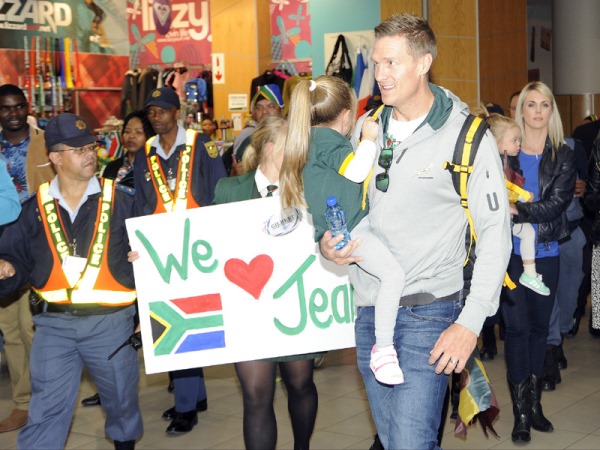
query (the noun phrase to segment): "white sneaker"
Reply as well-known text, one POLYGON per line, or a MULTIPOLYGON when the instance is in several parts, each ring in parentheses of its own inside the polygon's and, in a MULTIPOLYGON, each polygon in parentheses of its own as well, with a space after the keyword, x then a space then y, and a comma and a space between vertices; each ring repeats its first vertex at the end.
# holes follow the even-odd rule
POLYGON ((400 368, 395 348, 391 345, 377 351, 376 346, 373 346, 371 356, 370 367, 378 381, 384 384, 391 385, 402 384, 404 380, 403 372, 400 368))

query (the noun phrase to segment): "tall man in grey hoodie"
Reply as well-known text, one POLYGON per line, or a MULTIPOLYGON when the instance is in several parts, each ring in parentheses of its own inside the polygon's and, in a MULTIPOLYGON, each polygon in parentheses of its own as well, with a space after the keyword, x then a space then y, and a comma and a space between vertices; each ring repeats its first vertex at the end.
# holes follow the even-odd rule
MULTIPOLYGON (((369 367, 370 354, 375 343, 374 324, 374 296, 379 281, 353 264, 349 266, 350 277, 355 289, 354 299, 357 310, 355 329, 358 365, 364 380, 374 420, 384 448, 437 448, 437 433, 449 374, 461 371, 474 348, 485 318, 495 313, 511 247, 508 206, 503 174, 494 139, 488 131, 480 145, 468 185, 468 201, 478 238, 474 271, 470 293, 463 292, 463 265, 466 256, 465 241, 467 219, 444 162, 451 161, 460 130, 468 113, 468 107, 449 91, 428 82, 427 75, 437 52, 435 35, 424 19, 408 14, 390 17, 376 27, 373 54, 375 73, 385 107, 380 116, 379 155, 368 190, 371 211, 367 217, 373 230, 389 247, 406 273, 406 285, 398 309, 394 341, 405 379, 405 384, 389 386, 378 383, 369 367)), ((326 233, 321 242, 322 255, 341 265, 359 261, 351 252, 361 243, 355 240, 341 250, 335 252, 334 245, 341 240, 326 233)), ((357 122, 356 131, 361 129, 363 117, 357 122)))

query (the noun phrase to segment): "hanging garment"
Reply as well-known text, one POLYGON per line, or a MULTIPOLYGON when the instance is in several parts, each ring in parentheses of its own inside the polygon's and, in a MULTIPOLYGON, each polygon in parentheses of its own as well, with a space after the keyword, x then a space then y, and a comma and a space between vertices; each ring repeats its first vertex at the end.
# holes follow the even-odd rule
POLYGON ((138 76, 138 103, 135 110, 143 110, 145 106, 146 99, 148 95, 152 90, 156 89, 158 82, 158 71, 154 69, 146 69, 138 76))
POLYGON ((139 72, 136 70, 127 70, 124 79, 122 86, 121 101, 120 113, 122 118, 126 117, 138 107, 138 78, 139 72))
POLYGON ((344 35, 340 34, 337 39, 333 51, 326 69, 326 74, 339 77, 351 85, 352 81, 353 71, 348 49, 344 35))
POLYGON ((266 70, 263 74, 258 77, 254 78, 251 83, 251 87, 249 99, 252 99, 257 90, 258 86, 263 86, 269 84, 274 84, 278 86, 281 92, 283 90, 284 84, 286 80, 283 78, 277 75, 275 71, 270 70, 266 70))
POLYGON ((357 114, 362 114, 366 107, 368 100, 374 93, 375 78, 374 77, 374 66, 371 60, 372 51, 365 48, 360 51, 362 52, 366 52, 366 57, 363 53, 363 60, 365 63, 365 68, 362 77, 359 91, 357 95, 359 102, 357 110, 357 114))
POLYGON ((363 77, 363 73, 366 67, 362 52, 360 48, 357 49, 357 54, 354 73, 353 82, 353 86, 356 94, 358 97, 360 90, 361 82, 363 77))

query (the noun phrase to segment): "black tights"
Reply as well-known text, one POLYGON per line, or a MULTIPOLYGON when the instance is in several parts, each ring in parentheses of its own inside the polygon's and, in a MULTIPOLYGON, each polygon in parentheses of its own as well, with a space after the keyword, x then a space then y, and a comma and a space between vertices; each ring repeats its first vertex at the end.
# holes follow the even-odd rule
MULTIPOLYGON (((243 420, 243 431, 246 450, 262 450, 275 449, 277 438, 277 426, 273 404, 275 389, 276 368, 278 363, 263 360, 236 363, 235 368, 242 388, 244 409, 243 420)), ((315 422, 318 404, 318 397, 316 387, 313 381, 314 360, 310 359, 279 363, 280 373, 286 387, 288 396, 288 409, 291 419, 294 437, 294 450, 300 450, 308 449, 315 422)))

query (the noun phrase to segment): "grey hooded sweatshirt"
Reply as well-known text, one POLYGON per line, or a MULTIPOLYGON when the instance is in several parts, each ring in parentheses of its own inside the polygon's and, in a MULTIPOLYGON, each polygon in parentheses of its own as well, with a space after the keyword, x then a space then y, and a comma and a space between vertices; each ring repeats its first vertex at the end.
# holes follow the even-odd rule
MULTIPOLYGON (((463 264, 466 258, 465 237, 468 223, 449 171, 444 169, 444 162, 451 161, 460 130, 468 114, 468 106, 446 89, 430 84, 434 97, 434 104, 422 124, 394 150, 392 165, 389 171, 389 188, 385 193, 376 189, 375 176, 383 171, 375 159, 374 172, 368 187, 370 210, 367 217, 373 232, 387 245, 406 273, 406 281, 403 296, 416 293, 429 293, 438 298, 460 291, 463 286, 463 264)), ((495 314, 499 304, 499 296, 512 247, 508 203, 502 167, 494 137, 488 131, 481 142, 468 183, 468 201, 478 239, 476 249, 476 261, 470 291, 465 300, 465 305, 456 322, 478 335, 486 317, 495 314)), ((355 289, 354 300, 355 306, 372 306, 375 302, 378 280, 354 264, 349 267, 350 279, 355 289)), ((377 143, 378 153, 381 148, 392 111, 387 105, 380 115, 380 132, 377 143)), ((358 120, 353 138, 353 145, 358 140, 365 115, 358 120)))

